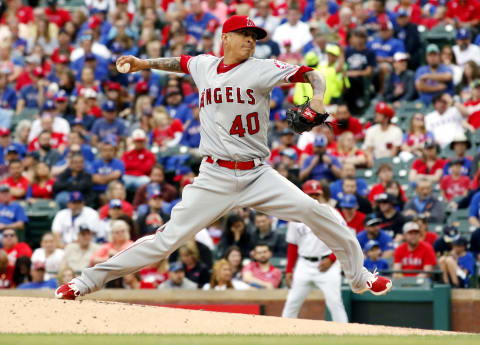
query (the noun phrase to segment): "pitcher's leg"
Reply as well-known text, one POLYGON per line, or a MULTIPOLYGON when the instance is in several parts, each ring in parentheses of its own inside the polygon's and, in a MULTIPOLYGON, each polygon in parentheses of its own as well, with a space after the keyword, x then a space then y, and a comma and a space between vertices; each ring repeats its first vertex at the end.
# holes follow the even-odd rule
POLYGON ((272 168, 267 166, 262 166, 263 173, 241 193, 239 205, 251 207, 270 215, 286 220, 304 223, 333 251, 340 262, 342 267, 354 290, 363 289, 371 275, 363 266, 364 255, 361 248, 355 236, 345 223, 340 214, 329 205, 319 203, 304 193, 272 168))
POLYGON ((185 187, 182 197, 182 201, 173 208, 170 221, 153 235, 142 237, 124 251, 117 254, 105 262, 84 270, 81 276, 72 280, 79 288, 82 295, 100 289, 109 281, 139 270, 145 266, 159 261, 167 256, 192 237, 199 231, 220 217, 233 207, 236 197, 231 188, 232 183, 228 176, 218 176, 213 172, 199 174, 194 183, 185 187))

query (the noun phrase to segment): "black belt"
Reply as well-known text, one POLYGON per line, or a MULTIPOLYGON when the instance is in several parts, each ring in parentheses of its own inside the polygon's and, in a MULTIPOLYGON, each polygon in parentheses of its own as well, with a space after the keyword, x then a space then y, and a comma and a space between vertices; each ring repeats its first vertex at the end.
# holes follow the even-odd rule
POLYGON ((311 262, 317 262, 329 257, 330 255, 331 254, 327 255, 326 255, 319 258, 320 257, 308 257, 302 256, 302 258, 311 262))

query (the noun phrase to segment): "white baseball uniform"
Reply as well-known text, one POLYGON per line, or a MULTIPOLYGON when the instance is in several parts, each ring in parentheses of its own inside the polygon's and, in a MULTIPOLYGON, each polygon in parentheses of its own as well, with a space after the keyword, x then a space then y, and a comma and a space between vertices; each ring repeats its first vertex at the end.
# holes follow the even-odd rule
MULTIPOLYGON (((282 315, 284 317, 296 318, 304 301, 312 287, 316 286, 317 288, 321 289, 325 297, 326 305, 332 316, 333 321, 347 323, 348 319, 342 300, 341 293, 341 268, 339 262, 335 261, 327 271, 323 272, 319 270, 320 259, 333 253, 312 231, 309 227, 301 223, 289 222, 286 237, 287 242, 298 246, 298 258, 295 266, 292 285, 289 291, 282 315)), ((346 226, 340 214, 336 214, 336 217, 346 226)))
POLYGON ((82 294, 98 290, 108 281, 136 271, 147 265, 160 261, 192 237, 196 233, 233 209, 239 207, 251 207, 259 211, 278 218, 307 224, 333 251, 339 260, 354 289, 363 289, 371 275, 363 266, 363 253, 355 237, 348 228, 341 224, 330 206, 320 204, 308 196, 263 161, 270 154, 267 144, 267 131, 269 123, 269 111, 270 93, 273 87, 279 84, 303 80, 303 74, 309 68, 289 65, 275 60, 262 60, 250 58, 237 65, 225 66, 222 59, 209 55, 200 55, 195 57, 182 56, 180 63, 185 73, 190 73, 200 92, 199 100, 201 131, 200 151, 204 157, 198 177, 183 190, 182 200, 173 208, 170 221, 154 234, 141 238, 128 248, 105 262, 83 271, 82 275, 73 280, 82 294), (238 161, 227 169, 219 160, 238 161), (243 164, 252 165, 248 170, 241 170, 243 164))

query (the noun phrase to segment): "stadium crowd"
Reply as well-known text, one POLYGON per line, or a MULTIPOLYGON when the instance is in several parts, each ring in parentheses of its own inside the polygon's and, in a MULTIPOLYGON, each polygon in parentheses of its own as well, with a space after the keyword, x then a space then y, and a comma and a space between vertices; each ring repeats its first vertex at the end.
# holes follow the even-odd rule
MULTIPOLYGON (((144 235, 151 234, 168 221, 172 209, 180 200, 183 188, 194 181, 202 158, 198 151, 200 132, 198 91, 189 76, 152 70, 120 75, 115 66, 117 57, 129 54, 145 58, 206 54, 222 55, 220 36, 222 23, 233 14, 248 15, 269 34, 257 43, 255 56, 311 66, 325 75, 327 84, 325 102, 333 116, 331 128, 321 126, 299 136, 288 128, 285 111, 290 105, 303 103, 313 93, 308 83, 275 87, 271 94, 269 140, 272 151, 267 163, 302 189, 318 180, 322 188, 305 190, 321 196, 340 211, 365 252, 365 267, 390 273, 395 278, 414 276, 435 279, 459 288, 476 285, 476 262, 480 261, 480 132, 480 2, 476 0, 368 0, 228 0, 63 0, 5 0, 0 6, 0 288, 51 288, 68 281, 86 267, 103 262, 144 235)), ((250 289, 283 287, 282 275, 292 273, 287 261, 286 222, 242 207, 207 227, 165 260, 107 285, 116 288, 250 289)), ((334 256, 318 258, 320 266, 335 260, 334 256)))

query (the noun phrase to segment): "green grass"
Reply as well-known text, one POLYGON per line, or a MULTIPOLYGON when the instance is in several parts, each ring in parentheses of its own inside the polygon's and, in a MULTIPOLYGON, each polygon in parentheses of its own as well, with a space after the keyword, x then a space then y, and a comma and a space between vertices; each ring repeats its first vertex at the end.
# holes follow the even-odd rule
POLYGON ((54 335, 0 334, 0 345, 107 345, 128 345, 132 344, 145 345, 315 345, 395 345, 399 344, 406 345, 480 345, 480 336, 363 336, 257 336, 240 336, 180 335, 54 335))

